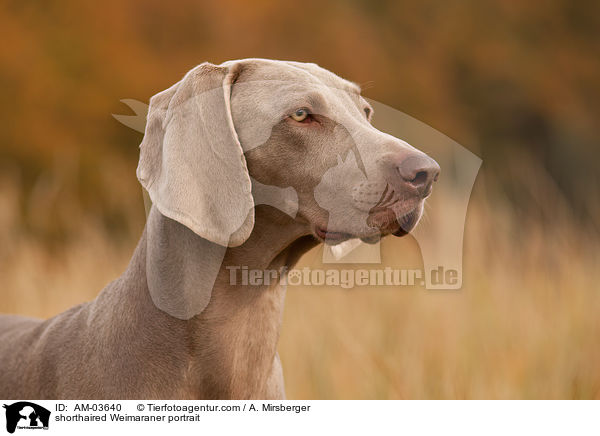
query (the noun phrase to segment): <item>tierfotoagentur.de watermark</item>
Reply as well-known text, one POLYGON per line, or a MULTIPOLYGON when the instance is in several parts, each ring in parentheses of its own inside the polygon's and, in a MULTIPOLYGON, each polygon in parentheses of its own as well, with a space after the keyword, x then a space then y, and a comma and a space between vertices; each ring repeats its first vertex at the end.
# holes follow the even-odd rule
POLYGON ((300 286, 334 286, 349 289, 359 286, 423 286, 427 287, 447 285, 454 286, 458 281, 458 271, 453 269, 445 270, 443 266, 430 270, 426 273, 420 269, 397 269, 389 267, 362 269, 329 269, 304 267, 300 269, 289 269, 285 267, 278 270, 274 269, 251 269, 246 266, 225 266, 229 273, 229 284, 235 286, 267 286, 279 282, 283 285, 300 286))

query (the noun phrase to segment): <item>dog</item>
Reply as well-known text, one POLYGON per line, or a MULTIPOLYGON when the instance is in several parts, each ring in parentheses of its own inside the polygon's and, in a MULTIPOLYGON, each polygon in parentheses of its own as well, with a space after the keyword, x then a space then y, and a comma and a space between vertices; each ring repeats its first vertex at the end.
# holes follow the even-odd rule
POLYGON ((356 85, 314 64, 260 59, 244 59, 216 65, 204 62, 187 73, 180 82, 151 98, 136 176, 153 201, 147 223, 127 270, 94 299, 44 321, 12 315, 0 316, 0 398, 69 399, 285 399, 281 362, 276 351, 285 292, 279 277, 274 283, 249 286, 231 283, 232 266, 281 271, 292 267, 305 252, 321 242, 334 245, 357 237, 370 244, 387 235, 403 236, 415 227, 422 214, 424 203, 440 173, 439 165, 429 156, 399 139, 378 130, 371 125, 373 110, 356 85))

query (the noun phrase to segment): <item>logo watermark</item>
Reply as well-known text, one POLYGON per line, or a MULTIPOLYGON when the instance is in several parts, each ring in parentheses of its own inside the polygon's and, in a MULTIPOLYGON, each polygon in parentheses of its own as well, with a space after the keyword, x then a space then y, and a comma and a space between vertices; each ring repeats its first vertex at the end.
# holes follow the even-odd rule
MULTIPOLYGON (((219 273, 230 273, 230 285, 255 286, 285 285, 318 286, 337 286, 347 289, 359 286, 422 286, 427 289, 456 290, 462 288, 463 234, 470 194, 482 161, 467 149, 429 126, 393 108, 369 99, 360 100, 375 115, 374 119, 351 116, 347 109, 348 89, 344 86, 311 88, 311 92, 332 103, 325 107, 299 108, 292 113, 287 100, 278 95, 289 95, 291 89, 299 95, 304 93, 301 80, 255 80, 230 84, 223 83, 206 89, 191 85, 200 75, 188 74, 175 86, 157 95, 150 105, 130 99, 121 101, 133 110, 134 115, 113 115, 123 124, 144 133, 137 175, 144 188, 148 238, 162 242, 151 246, 148 259, 156 265, 147 270, 150 293, 158 308, 178 318, 187 319, 201 312, 207 306, 219 273), (314 267, 293 269, 294 263, 288 264, 285 271, 251 268, 268 268, 274 265, 230 266, 226 254, 230 248, 245 245, 254 231, 256 211, 267 211, 266 205, 286 214, 285 222, 308 226, 311 234, 324 244, 319 264, 314 267), (193 284, 187 280, 173 282, 166 279, 191 270, 175 262, 171 264, 171 275, 160 275, 162 250, 179 250, 185 242, 176 240, 178 232, 167 232, 161 225, 160 214, 175 220, 199 237, 185 240, 194 248, 188 252, 198 280, 193 284), (303 123, 293 118, 298 111, 315 116, 334 126, 329 138, 334 147, 325 147, 311 135, 302 135, 303 161, 295 163, 298 148, 292 136, 280 136, 276 127, 281 121, 303 123), (411 247, 384 250, 379 238, 389 235, 401 237, 409 234, 416 241, 423 267, 419 270, 387 267, 410 255, 411 247), (246 104, 245 95, 254 95, 256 89, 269 90, 273 104, 265 106, 259 116, 233 121, 232 107, 246 104), (174 306, 172 299, 163 298, 165 291, 174 292, 173 287, 188 300, 174 306), (235 86, 238 99, 231 101, 231 86, 235 86), (248 171, 248 162, 263 170, 248 171), (200 89, 184 98, 186 91, 200 89)), ((252 250, 277 250, 268 243, 272 238, 263 236, 252 250)), ((294 229, 290 223, 282 232, 294 229)))

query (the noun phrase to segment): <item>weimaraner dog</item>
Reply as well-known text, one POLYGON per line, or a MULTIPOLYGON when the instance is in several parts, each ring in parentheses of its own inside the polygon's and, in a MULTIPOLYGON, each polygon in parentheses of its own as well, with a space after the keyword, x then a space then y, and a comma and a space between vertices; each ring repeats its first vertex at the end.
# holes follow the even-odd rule
POLYGON ((0 399, 285 399, 282 369, 277 350, 285 289, 279 276, 275 282, 249 286, 231 280, 232 266, 243 266, 251 270, 284 270, 292 267, 305 252, 319 243, 337 244, 355 237, 371 243, 388 234, 403 236, 416 225, 440 168, 433 159, 402 141, 374 128, 370 122, 373 110, 355 85, 314 64, 248 58, 216 65, 204 63, 191 70, 175 85, 151 98, 137 175, 153 202, 142 237, 124 274, 106 287, 94 301, 79 305, 46 321, 8 315, 0 317, 0 399))

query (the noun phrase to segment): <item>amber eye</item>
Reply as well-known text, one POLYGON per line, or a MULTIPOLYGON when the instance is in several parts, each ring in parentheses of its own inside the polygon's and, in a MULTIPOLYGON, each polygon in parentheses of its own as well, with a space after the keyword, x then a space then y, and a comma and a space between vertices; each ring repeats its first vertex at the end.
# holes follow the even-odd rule
POLYGON ((309 114, 308 110, 304 109, 297 109, 291 116, 292 119, 298 122, 302 122, 304 121, 308 118, 309 114))

